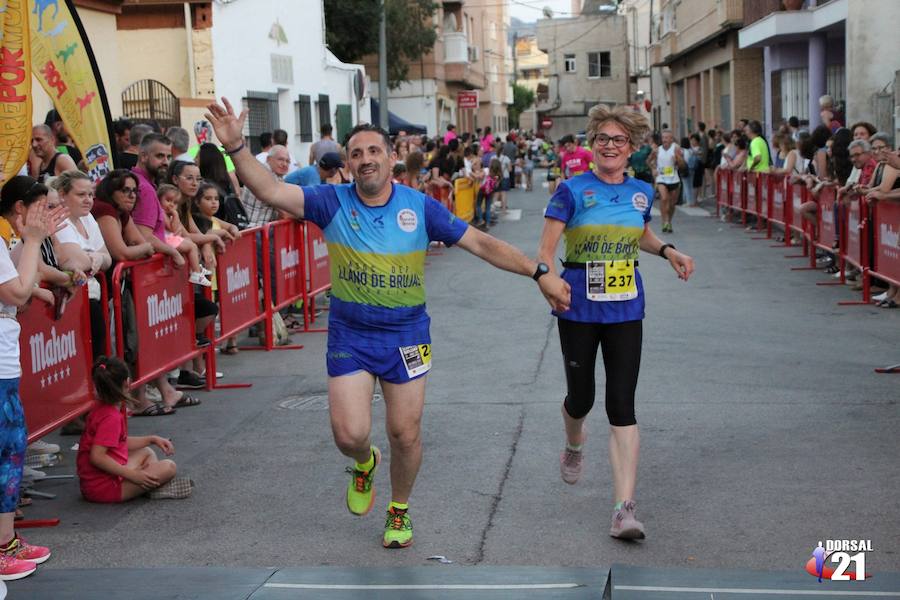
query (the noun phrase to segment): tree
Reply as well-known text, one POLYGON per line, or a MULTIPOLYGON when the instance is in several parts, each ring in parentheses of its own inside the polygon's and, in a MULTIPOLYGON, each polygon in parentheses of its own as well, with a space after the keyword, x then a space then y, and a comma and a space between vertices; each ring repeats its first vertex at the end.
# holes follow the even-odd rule
MULTIPOLYGON (((386 0, 388 86, 394 89, 407 79, 410 62, 419 61, 422 56, 431 52, 437 37, 432 17, 438 5, 430 0, 386 0)), ((359 62, 364 56, 378 53, 379 38, 380 0, 325 0, 326 45, 343 62, 359 62)))
POLYGON ((519 128, 519 118, 521 113, 529 109, 533 105, 535 98, 535 92, 518 84, 513 84, 513 104, 507 109, 510 128, 519 128))

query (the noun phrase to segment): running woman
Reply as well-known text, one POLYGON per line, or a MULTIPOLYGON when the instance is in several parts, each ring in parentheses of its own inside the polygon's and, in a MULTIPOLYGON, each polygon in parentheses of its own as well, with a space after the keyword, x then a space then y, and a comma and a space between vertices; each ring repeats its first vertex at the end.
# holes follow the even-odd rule
POLYGON ((641 354, 645 295, 638 267, 638 249, 666 258, 680 279, 687 280, 695 269, 692 258, 677 251, 671 244, 664 244, 649 228, 653 190, 650 184, 625 175, 629 157, 639 146, 648 125, 645 117, 620 107, 612 110, 601 104, 590 110, 587 131, 593 154, 594 170, 561 183, 547 206, 538 259, 552 265, 560 237, 565 237, 566 245, 563 279, 571 285, 571 308, 552 312, 557 317, 568 390, 562 406, 566 445, 560 461, 562 479, 569 484, 576 483, 582 471, 585 418, 593 406, 595 394, 595 368, 598 346, 602 349, 606 378, 606 410, 610 425, 609 448, 615 499, 610 535, 624 539, 643 539, 644 527, 636 518, 634 497, 639 451, 639 436, 635 418, 634 399, 641 354))
POLYGON ((674 136, 672 130, 664 130, 661 135, 662 143, 654 152, 650 162, 655 165, 655 178, 656 186, 660 196, 662 221, 661 232, 666 233, 673 233, 673 228, 671 223, 679 196, 681 183, 679 171, 686 167, 682 149, 674 141, 674 136))
POLYGON ((224 106, 209 104, 208 120, 214 125, 215 133, 234 160, 239 177, 259 199, 284 212, 316 223, 324 232, 329 251, 332 284, 327 359, 330 416, 335 442, 342 453, 353 459, 346 495, 347 508, 355 515, 367 515, 375 500, 374 479, 382 454, 371 442, 371 405, 376 379, 380 380, 386 403, 386 425, 391 451, 391 495, 383 537, 384 548, 409 547, 414 537, 407 504, 422 458, 420 425, 425 397, 425 376, 432 366, 428 315, 425 310, 424 264, 426 248, 431 240, 457 245, 499 268, 534 278, 553 309, 564 311, 569 307, 569 285, 549 272, 548 265, 535 263, 516 248, 463 223, 435 201, 406 186, 391 184, 391 167, 396 158, 387 132, 369 124, 359 125, 350 132, 347 148, 353 184, 302 187, 276 182, 254 158, 241 140, 247 110, 237 116, 229 102, 223 98, 224 106))

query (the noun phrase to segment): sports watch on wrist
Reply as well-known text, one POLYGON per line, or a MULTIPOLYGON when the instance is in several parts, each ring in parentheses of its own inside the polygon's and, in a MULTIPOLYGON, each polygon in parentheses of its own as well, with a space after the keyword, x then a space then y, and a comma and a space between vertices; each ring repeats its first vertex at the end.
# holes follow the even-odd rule
POLYGON ((533 275, 532 276, 533 281, 538 281, 541 277, 549 272, 549 266, 545 263, 539 262, 533 275))
POLYGON ((665 252, 666 249, 671 248, 677 250, 675 246, 673 244, 667 243, 661 246, 658 253, 660 257, 666 259, 665 252))

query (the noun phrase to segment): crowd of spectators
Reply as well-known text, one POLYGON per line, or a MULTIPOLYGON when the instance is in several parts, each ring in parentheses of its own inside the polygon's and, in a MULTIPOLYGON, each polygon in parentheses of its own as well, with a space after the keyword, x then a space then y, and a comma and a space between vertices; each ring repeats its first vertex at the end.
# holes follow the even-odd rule
MULTIPOLYGON (((820 110, 819 119, 804 128, 798 118, 793 116, 778 125, 769 144, 756 121, 744 122, 745 126, 730 133, 721 150, 720 167, 734 170, 768 172, 784 175, 791 184, 802 184, 808 191, 807 200, 800 205, 800 215, 814 239, 818 239, 818 216, 823 190, 834 190, 837 201, 833 209, 836 238, 832 250, 817 250, 817 266, 833 277, 846 280, 855 292, 863 289, 863 275, 858 267, 850 266, 842 269, 837 253, 841 240, 842 223, 848 213, 842 208, 861 200, 864 214, 875 202, 900 202, 900 154, 891 143, 892 133, 878 131, 872 123, 860 121, 845 127, 843 113, 831 97, 826 95, 819 99, 820 110)), ((893 309, 900 306, 900 288, 873 276, 871 284, 872 300, 877 307, 893 309)), ((867 268, 873 267, 874 247, 869 247, 867 268)))

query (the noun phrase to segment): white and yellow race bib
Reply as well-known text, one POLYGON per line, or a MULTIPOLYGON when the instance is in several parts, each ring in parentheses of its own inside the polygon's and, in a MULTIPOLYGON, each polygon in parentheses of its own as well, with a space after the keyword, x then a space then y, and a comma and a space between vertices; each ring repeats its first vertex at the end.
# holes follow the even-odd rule
POLYGON ((671 176, 675 174, 674 167, 672 166, 664 166, 663 169, 663 175, 666 176, 671 176))
POLYGON ((593 261, 586 263, 586 276, 587 298, 592 301, 622 301, 636 298, 638 294, 635 273, 635 262, 631 260, 622 260, 618 261, 593 261))
POLYGON ((428 372, 431 368, 432 360, 430 344, 421 344, 423 345, 408 346, 399 348, 408 376, 413 378, 428 372))

